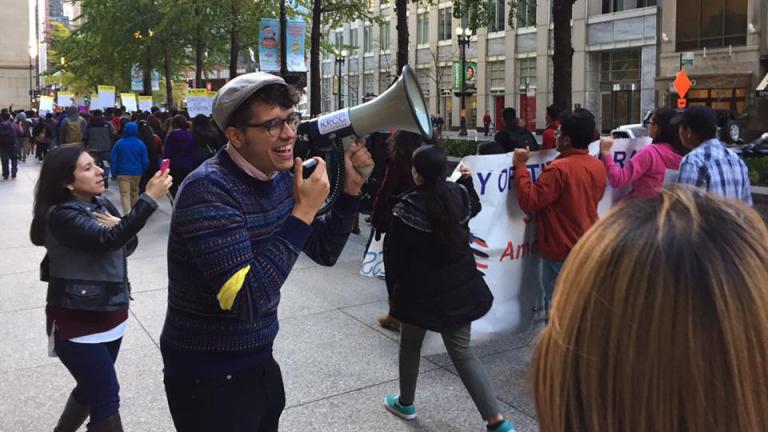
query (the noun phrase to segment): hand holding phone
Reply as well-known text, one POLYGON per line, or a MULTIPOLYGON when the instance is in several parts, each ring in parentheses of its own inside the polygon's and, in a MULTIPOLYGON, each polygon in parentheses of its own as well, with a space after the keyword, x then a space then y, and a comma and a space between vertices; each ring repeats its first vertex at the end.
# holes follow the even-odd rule
POLYGON ((170 159, 163 159, 161 162, 160 169, 162 175, 163 173, 163 175, 167 173, 170 167, 170 159))

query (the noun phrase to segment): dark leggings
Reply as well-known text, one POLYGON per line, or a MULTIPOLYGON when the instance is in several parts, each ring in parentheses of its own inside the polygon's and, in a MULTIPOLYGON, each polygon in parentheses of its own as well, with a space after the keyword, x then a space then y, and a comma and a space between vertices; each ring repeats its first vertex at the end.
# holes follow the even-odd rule
POLYGON ((122 338, 111 342, 89 344, 72 342, 67 340, 61 340, 57 338, 55 344, 55 350, 59 358, 75 379, 77 384, 72 393, 75 400, 81 404, 89 406, 90 410, 90 422, 95 423, 110 417, 119 411, 119 385, 114 366, 118 354, 122 338))

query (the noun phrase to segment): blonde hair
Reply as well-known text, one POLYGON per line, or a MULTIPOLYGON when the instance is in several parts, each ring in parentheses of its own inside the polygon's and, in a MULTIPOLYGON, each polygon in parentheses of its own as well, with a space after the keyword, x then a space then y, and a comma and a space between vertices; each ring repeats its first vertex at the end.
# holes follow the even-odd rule
POLYGON ((738 203, 724 201, 700 191, 678 186, 663 190, 659 201, 633 200, 616 209, 591 229, 572 251, 558 280, 550 321, 536 345, 533 362, 533 377, 536 409, 541 432, 768 431, 768 230, 756 212, 738 203))

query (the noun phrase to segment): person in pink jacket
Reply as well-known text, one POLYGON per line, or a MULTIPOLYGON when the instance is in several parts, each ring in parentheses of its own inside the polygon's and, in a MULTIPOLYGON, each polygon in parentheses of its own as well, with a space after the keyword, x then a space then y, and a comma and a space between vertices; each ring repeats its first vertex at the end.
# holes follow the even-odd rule
POLYGON ((618 188, 631 183, 632 189, 627 198, 653 199, 657 197, 663 185, 666 170, 678 170, 682 157, 689 151, 682 144, 676 127, 670 123, 675 114, 674 110, 667 108, 658 108, 654 113, 648 126, 649 136, 653 139, 652 144, 644 147, 640 150, 625 164, 623 168, 615 163, 610 152, 613 142, 613 138, 603 138, 600 145, 601 157, 606 169, 610 185, 614 188, 618 188))

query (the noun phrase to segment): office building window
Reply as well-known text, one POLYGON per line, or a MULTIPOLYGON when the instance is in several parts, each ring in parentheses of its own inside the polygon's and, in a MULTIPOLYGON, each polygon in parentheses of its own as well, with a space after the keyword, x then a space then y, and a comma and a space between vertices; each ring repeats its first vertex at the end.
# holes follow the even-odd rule
POLYGON ((439 9, 438 16, 438 40, 450 40, 452 36, 453 32, 452 27, 452 7, 447 8, 439 9))
POLYGON ((387 21, 380 24, 380 35, 379 42, 381 51, 389 50, 390 38, 390 23, 387 21))
POLYGON ((601 82, 636 82, 640 80, 641 74, 641 50, 621 50, 601 53, 601 63, 600 74, 601 82))
POLYGON ((428 13, 419 13, 417 16, 417 44, 425 44, 429 42, 428 34, 429 22, 428 17, 428 13))
POLYGON ((329 112, 331 109, 331 103, 332 81, 332 77, 322 78, 322 106, 321 108, 323 112, 329 112))
POLYGON ((746 45, 746 39, 748 4, 748 0, 678 0, 677 4, 676 39, 677 51, 694 50, 705 48, 714 48, 727 47, 731 45, 741 46, 746 45))
POLYGON ((343 43, 343 32, 339 31, 335 33, 335 46, 338 51, 341 51, 343 43))
POLYGON ((363 95, 369 95, 375 94, 375 80, 373 72, 363 74, 363 95))
POLYGON ((505 11, 505 5, 507 0, 496 0, 494 12, 494 18, 489 27, 489 32, 497 32, 505 30, 505 25, 507 17, 505 11))
POLYGON ((609 13, 616 12, 638 8, 640 8, 657 5, 657 0, 603 0, 602 11, 604 13, 609 13))
POLYGON ((364 28, 364 53, 371 53, 372 51, 372 26, 367 24, 364 28))
POLYGON ((489 73, 490 81, 490 88, 501 88, 505 87, 505 61, 494 61, 487 63, 487 69, 489 73))
POLYGON ((518 59, 518 66, 519 88, 522 89, 526 88, 526 82, 529 87, 536 85, 536 58, 518 59))
POLYGON ((536 26, 536 0, 517 0, 517 9, 516 13, 517 17, 517 26, 520 28, 525 27, 536 26))
POLYGON ((383 93, 389 87, 392 82, 393 77, 386 71, 381 71, 379 75, 379 94, 383 93))
POLYGON ((421 68, 416 70, 417 78, 418 83, 424 97, 425 102, 428 108, 429 104, 430 90, 432 81, 431 76, 432 76, 430 68, 421 68))
POLYGON ((356 28, 352 28, 354 29, 350 29, 350 40, 349 45, 355 48, 352 49, 355 50, 359 49, 358 40, 358 29, 356 28))
POLYGON ((445 67, 438 67, 438 80, 441 93, 446 91, 450 93, 452 86, 452 69, 449 65, 445 67))
POLYGON ((359 76, 355 74, 347 76, 347 80, 348 88, 347 92, 348 98, 348 106, 354 106, 358 104, 359 100, 359 76))

